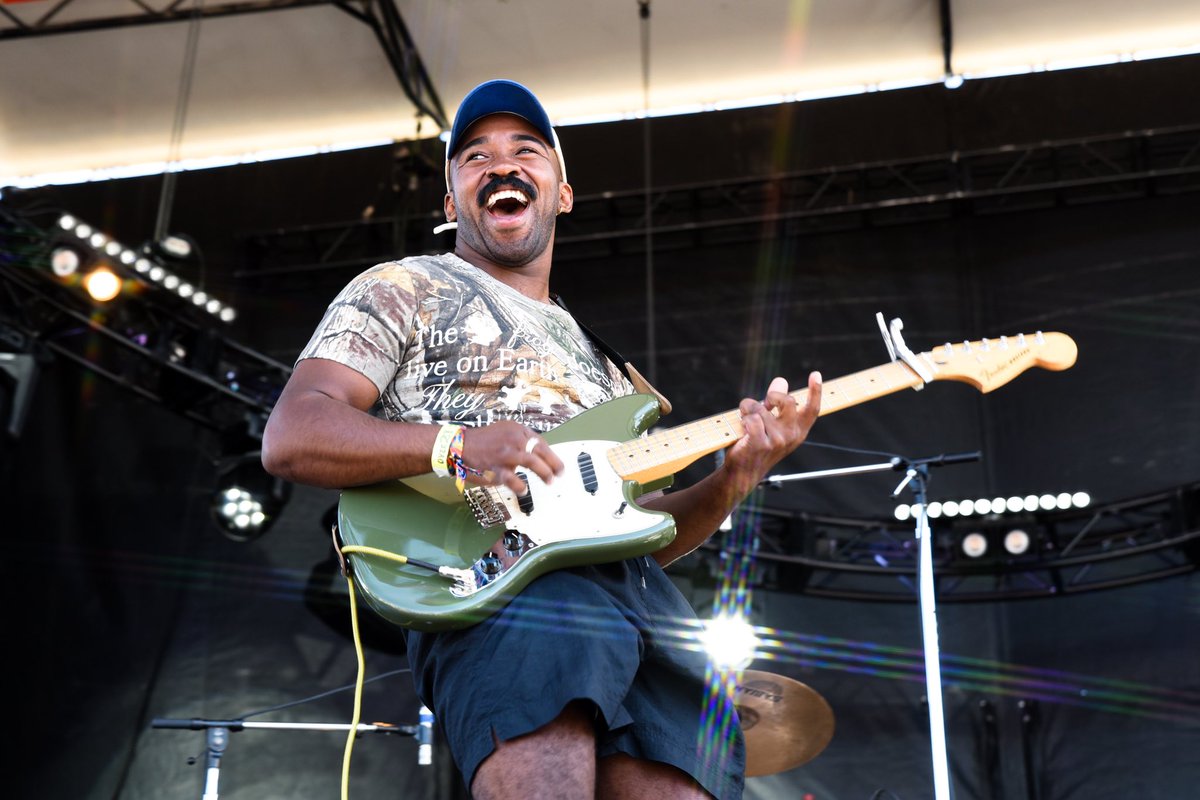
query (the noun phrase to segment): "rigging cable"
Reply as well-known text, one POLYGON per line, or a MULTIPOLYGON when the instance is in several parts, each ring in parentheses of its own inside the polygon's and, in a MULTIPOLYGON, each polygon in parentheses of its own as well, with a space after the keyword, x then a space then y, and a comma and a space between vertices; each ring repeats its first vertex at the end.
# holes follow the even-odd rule
POLYGON ((154 233, 154 241, 160 242, 166 237, 177 176, 175 166, 179 159, 182 139, 191 94, 197 56, 201 17, 204 0, 195 0, 189 25, 174 119, 169 142, 166 166, 164 172, 158 212, 154 233))
POLYGON ((653 385, 657 384, 657 366, 654 303, 654 280, 652 202, 651 196, 652 176, 650 113, 650 0, 638 0, 640 20, 643 93, 643 151, 644 173, 644 218, 645 264, 647 373, 649 382, 653 385))

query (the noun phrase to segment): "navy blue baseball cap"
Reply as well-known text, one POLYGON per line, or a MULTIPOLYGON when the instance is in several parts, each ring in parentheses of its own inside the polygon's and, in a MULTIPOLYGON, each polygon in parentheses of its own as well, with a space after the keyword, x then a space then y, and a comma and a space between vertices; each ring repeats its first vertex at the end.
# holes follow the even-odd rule
POLYGON ((558 159, 563 182, 566 182, 566 171, 560 143, 546 112, 536 97, 528 88, 514 81, 496 78, 478 85, 465 96, 457 111, 447 144, 446 155, 447 183, 449 187, 449 161, 461 146, 464 135, 473 124, 484 117, 499 113, 513 114, 529 122, 545 139, 552 147, 558 159))

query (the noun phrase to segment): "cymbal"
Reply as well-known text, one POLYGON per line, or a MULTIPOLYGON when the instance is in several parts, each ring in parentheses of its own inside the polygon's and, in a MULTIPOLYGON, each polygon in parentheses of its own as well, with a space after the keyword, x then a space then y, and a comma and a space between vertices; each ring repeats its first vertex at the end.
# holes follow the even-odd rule
POLYGON ((734 701, 746 742, 746 777, 768 775, 792 769, 810 761, 823 751, 832 738, 835 725, 832 709, 821 695, 803 683, 787 677, 754 670, 743 670, 736 684, 734 701))

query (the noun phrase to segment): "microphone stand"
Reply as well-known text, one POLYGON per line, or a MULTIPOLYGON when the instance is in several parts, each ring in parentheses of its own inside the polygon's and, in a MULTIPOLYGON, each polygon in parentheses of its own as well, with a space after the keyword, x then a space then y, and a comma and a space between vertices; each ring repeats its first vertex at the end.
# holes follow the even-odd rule
POLYGON ((884 463, 785 475, 770 475, 759 484, 778 489, 783 482, 889 470, 904 471, 905 476, 890 496, 897 497, 910 485, 916 496, 919 512, 916 518, 915 535, 919 543, 918 566, 918 590, 926 680, 935 796, 936 800, 947 800, 951 798, 940 665, 932 555, 932 536, 927 513, 927 490, 930 467, 978 461, 982 454, 977 451, 972 453, 944 454, 931 457, 911 459, 896 457, 884 463))
POLYGON ((416 725, 395 725, 387 723, 359 724, 329 723, 250 722, 242 720, 225 720, 154 718, 150 727, 167 729, 206 730, 206 774, 202 800, 218 800, 218 788, 220 773, 220 763, 227 747, 230 733, 248 729, 337 731, 355 730, 358 734, 369 733, 397 734, 416 737, 422 743, 420 761, 422 765, 429 763, 425 751, 428 725, 424 719, 426 710, 422 709, 422 722, 416 725))

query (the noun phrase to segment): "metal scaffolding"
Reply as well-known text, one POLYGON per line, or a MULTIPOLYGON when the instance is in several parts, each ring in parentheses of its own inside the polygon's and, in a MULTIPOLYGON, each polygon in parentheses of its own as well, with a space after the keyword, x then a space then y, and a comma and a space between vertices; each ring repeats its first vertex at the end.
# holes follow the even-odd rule
POLYGON ((219 2, 197 3, 186 0, 174 0, 157 9, 140 0, 130 0, 132 14, 106 15, 77 0, 60 0, 53 8, 35 19, 0 5, 0 41, 149 25, 183 22, 319 6, 330 6, 340 10, 366 25, 372 30, 405 95, 419 111, 444 129, 449 129, 447 115, 394 0, 242 0, 238 2, 219 2), (69 20, 64 20, 64 11, 74 12, 69 20))
MULTIPOLYGON (((1190 484, 1149 495, 1080 509, 980 515, 972 518, 930 520, 938 602, 975 602, 1059 597, 1130 585, 1184 574, 1200 568, 1200 484, 1190 484), (964 553, 961 540, 970 532, 981 533, 992 542, 986 553, 975 558, 964 553), (1006 551, 1001 543, 1006 532, 1019 529, 1028 535, 1029 549, 1016 555, 1006 551)), ((742 524, 753 528, 751 552, 739 552, 710 541, 686 563, 672 568, 686 574, 720 576, 724 559, 750 558, 753 564, 749 582, 755 588, 839 599, 891 602, 917 602, 918 547, 912 527, 898 521, 828 516, 759 508, 748 510, 742 524)))
MULTIPOLYGON (((1200 191, 1200 125, 946 153, 929 157, 847 165, 742 179, 692 183, 652 190, 650 204, 655 250, 693 249, 738 242, 942 220, 963 216, 984 216, 1200 191)), ((237 276, 249 278, 362 268, 403 255, 432 252, 444 247, 430 229, 441 220, 440 209, 427 212, 247 233, 242 238, 245 265, 237 276)), ((573 213, 559 217, 555 256, 558 261, 643 254, 647 221, 646 191, 638 189, 576 197, 573 213)))
POLYGON ((121 273, 128 289, 116 300, 102 304, 90 301, 77 276, 57 277, 50 268, 51 251, 60 244, 59 232, 38 226, 0 205, 0 351, 29 355, 43 363, 59 358, 78 365, 136 395, 167 408, 202 427, 230 437, 233 445, 245 449, 261 438, 261 428, 292 369, 228 337, 225 326, 195 304, 139 276, 128 264, 120 267, 97 253, 96 263, 105 263, 121 273))

